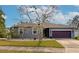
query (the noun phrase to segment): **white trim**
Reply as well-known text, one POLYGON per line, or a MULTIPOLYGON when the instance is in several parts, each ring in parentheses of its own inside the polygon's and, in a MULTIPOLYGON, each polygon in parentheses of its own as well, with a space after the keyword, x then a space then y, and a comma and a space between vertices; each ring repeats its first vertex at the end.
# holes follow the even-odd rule
POLYGON ((72 29, 50 29, 50 31, 72 31, 72 29))

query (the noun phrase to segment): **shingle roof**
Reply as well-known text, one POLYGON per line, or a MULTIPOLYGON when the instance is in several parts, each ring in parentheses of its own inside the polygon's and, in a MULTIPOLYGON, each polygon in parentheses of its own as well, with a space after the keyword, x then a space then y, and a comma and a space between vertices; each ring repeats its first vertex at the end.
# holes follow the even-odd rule
MULTIPOLYGON (((46 23, 42 23, 40 26, 44 28, 75 28, 67 25, 61 24, 56 24, 46 23)), ((18 24, 14 26, 16 27, 38 27, 38 24, 30 23, 21 23, 23 24, 18 24)))

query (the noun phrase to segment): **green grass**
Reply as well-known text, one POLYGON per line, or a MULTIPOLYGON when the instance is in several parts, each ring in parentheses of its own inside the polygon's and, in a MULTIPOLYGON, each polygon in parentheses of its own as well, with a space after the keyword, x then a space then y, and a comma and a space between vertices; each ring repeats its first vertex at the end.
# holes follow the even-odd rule
POLYGON ((18 46, 22 47, 20 46, 29 47, 39 47, 37 46, 42 47, 48 47, 59 48, 63 48, 63 46, 56 41, 54 40, 41 41, 39 44, 39 41, 11 41, 7 40, 3 41, 1 39, 0 44, 0 46, 18 46))

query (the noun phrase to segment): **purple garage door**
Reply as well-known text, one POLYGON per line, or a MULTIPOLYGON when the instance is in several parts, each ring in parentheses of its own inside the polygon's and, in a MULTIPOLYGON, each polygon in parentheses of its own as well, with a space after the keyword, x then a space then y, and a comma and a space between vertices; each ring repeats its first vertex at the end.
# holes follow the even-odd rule
POLYGON ((53 31, 52 34, 53 38, 71 38, 71 31, 53 31))

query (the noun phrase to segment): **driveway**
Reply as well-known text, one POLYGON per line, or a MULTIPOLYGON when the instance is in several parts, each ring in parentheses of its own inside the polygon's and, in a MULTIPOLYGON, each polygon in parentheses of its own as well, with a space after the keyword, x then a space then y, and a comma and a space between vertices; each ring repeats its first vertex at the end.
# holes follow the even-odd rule
POLYGON ((75 53, 79 53, 79 41, 78 40, 70 39, 62 39, 58 40, 55 41, 57 41, 65 47, 65 52, 70 53, 68 52, 72 53, 74 52, 75 53))

